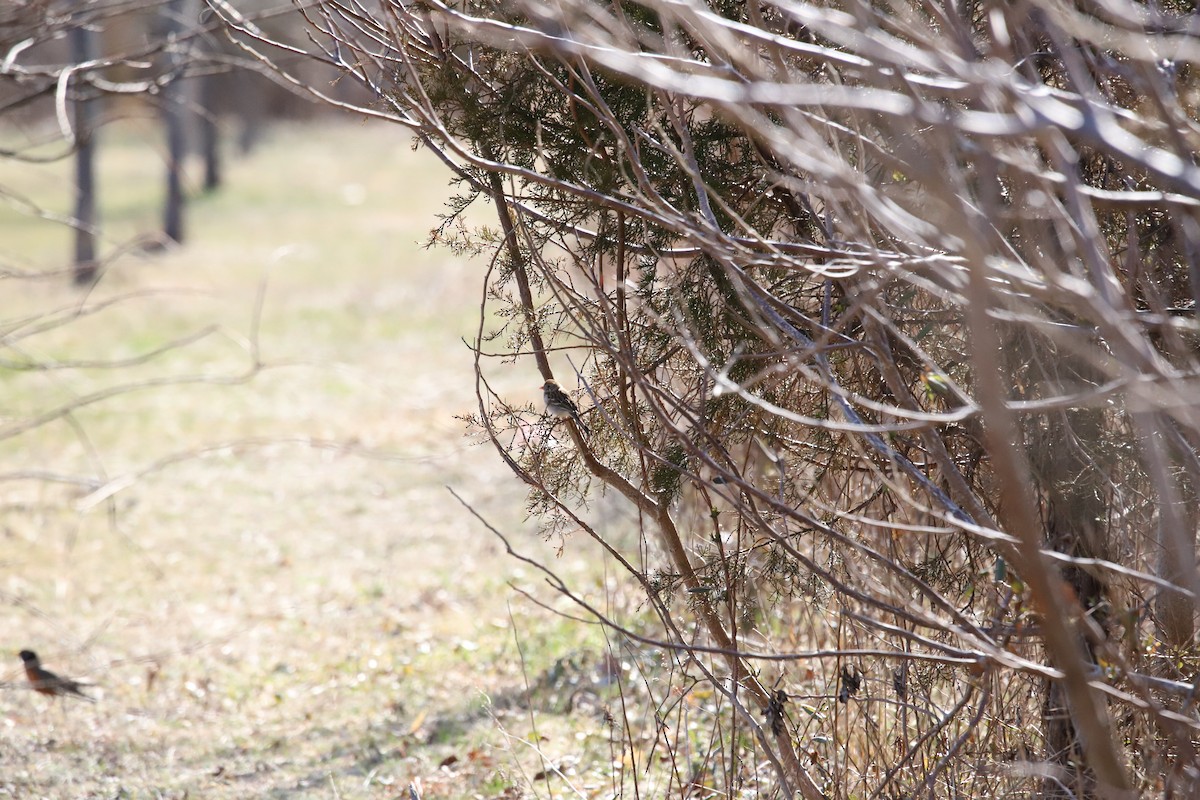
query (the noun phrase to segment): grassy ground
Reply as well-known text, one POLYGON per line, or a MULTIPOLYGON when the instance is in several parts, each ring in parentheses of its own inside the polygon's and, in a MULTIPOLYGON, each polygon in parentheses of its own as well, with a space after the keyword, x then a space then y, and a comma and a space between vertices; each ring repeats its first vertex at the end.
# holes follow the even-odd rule
MULTIPOLYGON (((329 124, 279 129, 258 153, 230 164, 224 189, 190 203, 186 247, 115 258, 98 288, 85 296, 64 278, 0 278, 0 320, 6 345, 0 360, 0 797, 394 798, 417 780, 425 797, 521 797, 544 764, 530 741, 567 772, 583 796, 604 793, 603 771, 584 768, 608 760, 608 732, 599 709, 567 700, 597 674, 603 642, 594 634, 556 621, 513 594, 507 582, 534 582, 448 492, 449 485, 529 551, 555 558, 522 521, 523 490, 488 450, 470 445, 454 415, 474 411, 470 354, 460 339, 472 336, 482 265, 420 247, 447 192, 447 172, 393 128, 329 124), (36 649, 49 667, 94 682, 98 703, 57 706, 24 688, 16 651, 36 649), (117 369, 90 363, 140 358, 193 335, 188 345, 117 369), (30 431, 17 433, 23 419, 84 403, 30 431), (34 320, 57 310, 62 326, 35 333, 34 320), (97 393, 123 389, 105 401, 89 402, 97 393)), ((161 166, 154 128, 130 125, 105 131, 100 180, 105 254, 157 226, 161 166)), ((71 242, 62 227, 5 207, 0 210, 0 266, 36 271, 59 268, 71 242)), ((69 163, 34 166, 0 165, 0 185, 64 213, 70 196, 69 163)), ((537 374, 507 375, 501 387, 522 403, 537 400, 537 374)), ((570 547, 555 568, 587 577, 586 555, 570 547)), ((567 783, 536 782, 542 795, 574 796, 567 783)))

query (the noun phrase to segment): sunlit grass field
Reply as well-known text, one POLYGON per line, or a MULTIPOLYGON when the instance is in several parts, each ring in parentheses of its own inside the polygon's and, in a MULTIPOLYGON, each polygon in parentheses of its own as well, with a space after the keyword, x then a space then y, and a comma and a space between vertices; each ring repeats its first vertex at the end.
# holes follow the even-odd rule
MULTIPOLYGON (((535 581, 452 496, 448 485, 518 543, 586 584, 601 580, 577 547, 558 559, 523 517, 523 489, 486 447, 473 445, 456 416, 475 411, 471 351, 484 265, 422 246, 448 193, 446 169, 396 128, 341 122, 276 128, 257 152, 227 162, 225 186, 210 195, 191 190, 184 246, 148 251, 135 243, 158 229, 163 185, 159 132, 150 124, 126 123, 104 129, 100 149, 101 282, 86 292, 69 285, 70 234, 61 224, 31 217, 21 202, 0 206, 0 332, 0 621, 0 797, 406 798, 410 781, 427 797, 521 797, 547 758, 573 775, 576 764, 605 762, 611 730, 596 711, 573 710, 561 697, 600 661, 604 641, 595 630, 557 620, 513 593, 508 584, 535 581), (34 648, 49 668, 92 682, 97 704, 56 703, 27 690, 16 652, 34 648)), ((54 214, 67 214, 71 203, 70 162, 31 165, 2 162, 0 187, 54 214)), ((538 375, 513 373, 498 383, 516 404, 537 401, 538 375)), ((587 797, 603 795, 603 768, 578 776, 576 788, 587 797)), ((541 781, 541 794, 574 795, 541 781)))

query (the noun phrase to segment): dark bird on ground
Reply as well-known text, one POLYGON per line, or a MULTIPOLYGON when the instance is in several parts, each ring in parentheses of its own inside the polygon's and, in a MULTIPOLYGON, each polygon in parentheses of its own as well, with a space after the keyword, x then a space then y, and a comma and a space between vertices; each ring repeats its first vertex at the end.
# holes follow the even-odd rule
POLYGON ((96 702, 93 698, 83 692, 82 687, 90 685, 62 677, 42 667, 41 663, 36 653, 30 650, 22 650, 19 655, 23 662, 25 674, 32 689, 46 696, 55 697, 71 696, 80 698, 90 702, 96 702))

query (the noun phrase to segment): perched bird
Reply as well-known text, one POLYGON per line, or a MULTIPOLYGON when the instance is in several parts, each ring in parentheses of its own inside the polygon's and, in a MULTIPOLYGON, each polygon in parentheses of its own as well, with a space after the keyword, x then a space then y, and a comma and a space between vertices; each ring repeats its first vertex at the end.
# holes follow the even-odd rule
POLYGON ((955 398, 955 392, 947 376, 932 369, 925 369, 921 375, 921 380, 925 387, 926 393, 931 400, 935 397, 940 397, 949 400, 955 398))
POLYGON ((42 667, 39 659, 35 652, 28 650, 22 650, 19 655, 23 662, 25 674, 32 689, 40 693, 51 697, 74 696, 92 702, 96 702, 93 698, 83 692, 82 687, 88 685, 62 677, 42 667))
POLYGON ((586 434, 590 433, 589 429, 580 417, 578 408, 572 399, 563 390, 555 379, 547 379, 543 385, 543 393, 547 412, 557 418, 572 418, 586 434))

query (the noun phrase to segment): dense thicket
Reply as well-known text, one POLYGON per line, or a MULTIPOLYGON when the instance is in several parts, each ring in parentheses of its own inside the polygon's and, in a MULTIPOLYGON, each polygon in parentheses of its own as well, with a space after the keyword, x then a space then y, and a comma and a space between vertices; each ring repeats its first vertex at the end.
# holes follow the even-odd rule
MULTIPOLYGON (((446 245, 495 252, 485 291, 487 315, 480 336, 480 427, 530 488, 529 506, 550 531, 583 532, 599 540, 642 588, 658 623, 590 607, 629 648, 662 647, 666 682, 642 687, 660 723, 678 711, 671 692, 697 678, 716 694, 703 742, 671 740, 676 755, 698 746, 689 774, 669 779, 729 794, 773 780, 788 796, 1187 796, 1197 791, 1195 512, 1200 424, 1195 387, 1200 254, 1196 20, 1173 4, 673 2, 318 2, 307 11, 319 58, 337 64, 376 94, 367 112, 408 126, 456 170, 463 193, 438 233, 446 245), (498 370, 535 369, 573 391, 591 433, 491 392, 487 378, 498 370), (459 230, 459 213, 478 197, 496 206, 499 229, 459 230), (633 512, 614 527, 604 492, 633 512)), ((263 45, 251 21, 220 9, 248 49, 263 45)))

